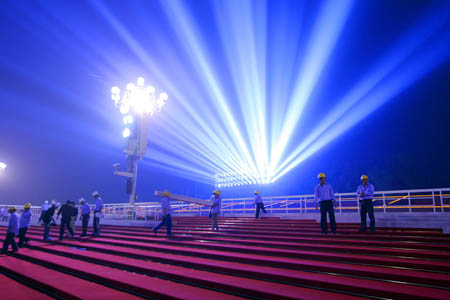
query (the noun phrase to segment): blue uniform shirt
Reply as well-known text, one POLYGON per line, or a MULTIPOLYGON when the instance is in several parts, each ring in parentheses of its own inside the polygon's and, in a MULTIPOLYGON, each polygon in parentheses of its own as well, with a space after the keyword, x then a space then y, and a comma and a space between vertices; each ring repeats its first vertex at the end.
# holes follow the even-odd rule
POLYGON ((102 198, 98 197, 96 200, 95 212, 96 211, 101 211, 103 208, 103 202, 102 198))
POLYGON ((323 185, 319 184, 315 187, 314 198, 314 202, 317 203, 322 201, 331 200, 336 201, 333 189, 331 185, 326 183, 323 185))
POLYGON ((211 213, 219 213, 220 211, 221 202, 221 198, 220 197, 216 198, 215 195, 212 195, 210 201, 211 199, 212 204, 214 205, 216 205, 211 207, 211 213))
POLYGON ((88 214, 89 216, 90 212, 90 208, 89 204, 85 203, 81 206, 81 215, 85 215, 88 214))
POLYGON ((21 215, 19 223, 19 228, 29 228, 32 216, 32 214, 30 210, 26 211, 23 211, 23 213, 21 215))
POLYGON ((160 204, 161 202, 161 204, 162 211, 163 215, 165 210, 166 214, 171 214, 171 210, 170 199, 168 197, 164 197, 162 198, 160 204))
POLYGON ((18 234, 19 224, 18 220, 19 220, 17 215, 16 213, 12 213, 9 219, 8 229, 7 230, 7 234, 9 233, 13 233, 16 235, 18 234))
POLYGON ((255 204, 257 203, 261 203, 263 202, 262 197, 258 194, 256 194, 254 198, 254 202, 255 204))
POLYGON ((357 195, 358 199, 364 200, 369 199, 373 199, 374 195, 374 187, 372 184, 368 183, 366 186, 362 185, 362 184, 358 186, 357 191, 357 195), (360 195, 363 191, 364 192, 364 196, 360 197, 360 195))

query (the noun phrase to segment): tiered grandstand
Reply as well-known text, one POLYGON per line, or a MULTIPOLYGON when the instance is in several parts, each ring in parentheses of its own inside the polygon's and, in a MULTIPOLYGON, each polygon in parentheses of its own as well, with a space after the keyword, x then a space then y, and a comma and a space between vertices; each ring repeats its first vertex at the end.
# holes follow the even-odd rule
MULTIPOLYGON (((53 242, 42 242, 43 228, 33 225, 27 234, 31 241, 28 247, 10 256, 0 256, 2 299, 134 299, 138 298, 165 299, 235 299, 239 298, 262 299, 355 299, 359 298, 386 299, 450 299, 450 237, 443 234, 441 229, 395 228, 377 228, 377 234, 359 234, 359 224, 338 224, 338 235, 320 235, 318 224, 312 220, 283 220, 276 218, 266 218, 255 220, 251 218, 225 217, 220 218, 220 232, 210 231, 210 220, 205 217, 176 217, 174 221, 173 237, 167 238, 162 229, 156 236, 149 227, 102 226, 102 236, 59 241, 57 229, 52 229, 53 242)), ((4 226, 0 237, 4 238, 4 226)))

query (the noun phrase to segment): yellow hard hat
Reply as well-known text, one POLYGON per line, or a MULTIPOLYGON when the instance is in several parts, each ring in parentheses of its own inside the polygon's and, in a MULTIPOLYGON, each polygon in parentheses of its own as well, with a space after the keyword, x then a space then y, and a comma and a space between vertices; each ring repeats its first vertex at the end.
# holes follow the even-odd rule
POLYGON ((219 197, 221 193, 220 190, 216 190, 212 192, 214 193, 213 194, 219 195, 219 197))
POLYGON ((30 203, 26 203, 24 206, 25 209, 27 209, 31 208, 31 204, 30 203))
POLYGON ((257 190, 255 190, 254 194, 259 194, 259 191, 257 190))
POLYGON ((318 179, 325 178, 326 178, 326 177, 325 173, 319 173, 318 175, 318 179))
POLYGON ((163 193, 164 196, 166 197, 170 197, 170 194, 168 190, 165 190, 163 193))
POLYGON ((10 213, 17 211, 15 210, 17 209, 13 206, 9 208, 8 211, 10 213))
POLYGON ((360 181, 364 180, 368 180, 368 176, 366 175, 362 175, 360 179, 362 180, 360 181))

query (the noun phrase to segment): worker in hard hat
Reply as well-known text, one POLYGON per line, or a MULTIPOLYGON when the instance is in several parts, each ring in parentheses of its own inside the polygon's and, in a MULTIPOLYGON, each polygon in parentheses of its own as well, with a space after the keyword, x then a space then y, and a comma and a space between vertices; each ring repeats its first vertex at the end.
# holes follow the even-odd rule
POLYGON ((45 211, 51 207, 51 205, 50 205, 48 200, 44 201, 44 205, 43 203, 41 207, 41 212, 38 222, 41 222, 42 220, 43 214, 44 216, 45 211))
POLYGON ((78 208, 76 206, 74 201, 71 201, 70 204, 72 208, 72 214, 70 220, 70 225, 73 230, 74 232, 75 230, 75 225, 78 214, 78 208))
POLYGON ((18 221, 18 217, 16 213, 16 208, 11 206, 8 210, 9 215, 10 214, 8 226, 6 233, 6 237, 4 241, 2 250, 0 254, 8 254, 7 250, 8 252, 9 245, 11 245, 13 249, 13 253, 19 250, 14 238, 18 233, 19 222, 18 221))
POLYGON ((370 221, 370 232, 375 234, 375 220, 373 204, 374 191, 374 187, 370 182, 369 184, 369 179, 367 175, 362 175, 361 178, 362 184, 359 185, 357 189, 357 198, 359 202, 360 206, 361 226, 360 232, 367 232, 367 214, 369 215, 370 221))
POLYGON ((21 215, 20 217, 19 224, 19 240, 18 247, 21 248, 24 246, 24 242, 26 245, 29 241, 29 240, 26 236, 27 231, 30 225, 32 216, 32 213, 30 209, 32 204, 28 203, 27 202, 24 206, 24 210, 21 215))
POLYGON ((324 173, 320 173, 318 176, 320 183, 316 185, 314 193, 315 209, 318 210, 318 204, 320 205, 321 221, 321 230, 322 234, 328 234, 327 223, 327 212, 329 217, 331 228, 331 232, 336 235, 336 224, 334 210, 334 206, 337 206, 335 195, 333 189, 331 185, 326 183, 326 176, 324 173))
POLYGON ((3 209, 2 216, 2 221, 8 221, 8 215, 9 217, 8 209, 10 208, 6 207, 3 209))
POLYGON ((81 211, 80 219, 82 222, 82 232, 81 237, 83 237, 87 235, 87 230, 90 217, 90 207, 89 205, 84 198, 80 198, 79 200, 81 211))
POLYGON ((94 211, 93 226, 93 236, 97 236, 100 235, 100 218, 102 215, 103 205, 103 201, 98 192, 94 191, 92 194, 93 199, 94 197, 95 205, 94 211))
POLYGON ((171 211, 170 198, 170 194, 166 189, 163 193, 163 197, 164 196, 161 200, 161 206, 162 220, 157 226, 153 228, 153 233, 157 234, 158 229, 162 227, 164 224, 166 227, 166 235, 168 236, 172 236, 171 230, 172 226, 171 211))
POLYGON ((70 200, 69 200, 64 204, 62 205, 58 212, 57 217, 58 219, 61 214, 61 217, 59 239, 60 241, 63 240, 65 230, 66 226, 72 238, 74 237, 74 233, 73 229, 70 224, 72 213, 73 215, 73 208, 70 200))
POLYGON ((56 200, 52 200, 52 204, 44 213, 42 217, 42 220, 44 224, 44 234, 43 239, 44 241, 49 240, 51 240, 51 237, 49 236, 50 232, 50 226, 53 220, 53 216, 56 210, 59 206, 59 203, 56 202, 56 200))
POLYGON ((259 192, 257 189, 254 193, 254 203, 252 204, 256 205, 255 219, 257 219, 259 218, 260 210, 261 210, 265 213, 267 213, 265 209, 264 204, 262 198, 259 194, 259 192))
POLYGON ((210 200, 212 204, 210 211, 210 216, 212 219, 212 230, 219 230, 218 223, 218 217, 220 213, 221 205, 221 196, 220 198, 221 192, 218 190, 214 190, 210 200))

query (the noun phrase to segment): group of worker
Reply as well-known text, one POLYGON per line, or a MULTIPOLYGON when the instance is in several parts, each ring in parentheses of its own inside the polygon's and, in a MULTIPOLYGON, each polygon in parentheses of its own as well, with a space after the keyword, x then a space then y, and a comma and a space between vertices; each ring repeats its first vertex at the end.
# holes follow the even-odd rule
MULTIPOLYGON (((318 175, 319 182, 314 191, 314 200, 316 211, 318 208, 318 203, 320 207, 321 219, 321 234, 328 234, 327 225, 327 213, 330 221, 331 232, 336 235, 336 222, 334 212, 334 207, 337 207, 337 201, 332 186, 326 182, 326 176, 323 172, 318 175)), ((361 225, 360 232, 367 232, 367 214, 369 215, 370 221, 370 232, 374 234, 376 230, 375 225, 375 220, 373 204, 374 193, 375 191, 373 185, 369 183, 369 179, 367 175, 362 175, 361 178, 362 183, 357 188, 356 193, 360 208, 361 225)))
POLYGON ((26 237, 26 233, 30 225, 32 216, 31 207, 31 203, 26 203, 24 206, 24 210, 19 218, 16 213, 16 208, 12 207, 8 208, 9 217, 9 221, 7 230, 2 249, 0 254, 7 254, 8 249, 10 244, 12 247, 12 252, 16 252, 22 247, 30 241, 26 237), (19 235, 19 243, 17 244, 15 240, 15 235, 19 235))
MULTIPOLYGON (((315 186, 314 195, 314 202, 316 211, 320 207, 321 220, 320 225, 322 234, 328 234, 327 217, 327 213, 330 221, 331 232, 336 235, 336 222, 334 212, 334 207, 338 207, 334 191, 331 185, 326 183, 326 175, 323 173, 318 174, 319 184, 315 186)), ((375 220, 373 204, 374 190, 374 186, 369 183, 369 179, 367 175, 362 175, 361 178, 362 183, 357 187, 356 195, 360 206, 361 227, 359 232, 367 232, 367 214, 369 215, 370 221, 370 232, 375 234, 375 220)), ((170 193, 166 190, 161 201, 162 212, 163 216, 162 220, 153 230, 155 234, 164 225, 166 225, 168 236, 172 236, 172 225, 170 201, 170 193)), ((220 213, 221 205, 221 192, 216 189, 210 199, 211 206, 209 216, 212 220, 212 231, 219 231, 218 221, 218 217, 220 213)), ((257 189, 254 193, 254 200, 252 204, 256 206, 255 215, 255 219, 259 218, 261 210, 267 214, 263 200, 257 189)))
MULTIPOLYGON (((79 208, 75 206, 75 202, 68 200, 65 204, 61 205, 53 200, 51 204, 47 201, 42 205, 41 213, 38 221, 44 225, 44 234, 43 241, 51 240, 50 233, 50 228, 53 222, 56 226, 54 219, 54 213, 58 210, 56 219, 61 218, 59 236, 59 240, 63 240, 66 227, 72 239, 75 235, 74 232, 75 224, 78 214, 80 208, 81 212, 80 219, 82 222, 82 232, 80 237, 86 236, 91 212, 91 208, 84 198, 79 198, 79 208)), ((29 239, 25 236, 30 225, 32 216, 30 203, 26 203, 20 218, 17 216, 15 207, 8 208, 9 220, 7 231, 2 250, 0 254, 9 254, 7 253, 10 244, 14 252, 28 243, 29 239), (19 238, 18 246, 14 238, 17 234, 19 238)), ((95 203, 95 207, 93 211, 94 216, 93 221, 93 231, 92 235, 96 236, 100 235, 100 220, 102 216, 103 205, 103 201, 98 192, 96 191, 92 193, 95 203)))

